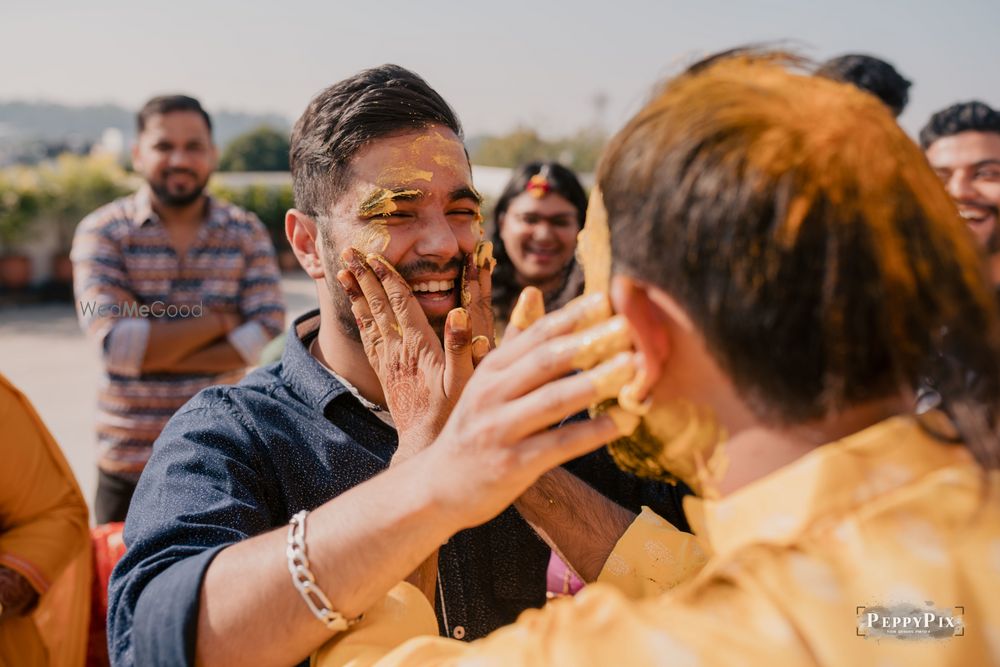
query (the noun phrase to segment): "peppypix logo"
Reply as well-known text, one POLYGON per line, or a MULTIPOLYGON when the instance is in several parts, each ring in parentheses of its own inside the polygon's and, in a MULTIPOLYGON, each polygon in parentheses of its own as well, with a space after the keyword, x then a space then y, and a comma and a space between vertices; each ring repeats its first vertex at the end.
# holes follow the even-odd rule
POLYGON ((860 606, 856 607, 857 621, 857 635, 869 639, 926 640, 938 640, 964 636, 964 607, 956 606, 949 609, 937 609, 932 601, 925 601, 923 605, 905 603, 888 606, 860 606))

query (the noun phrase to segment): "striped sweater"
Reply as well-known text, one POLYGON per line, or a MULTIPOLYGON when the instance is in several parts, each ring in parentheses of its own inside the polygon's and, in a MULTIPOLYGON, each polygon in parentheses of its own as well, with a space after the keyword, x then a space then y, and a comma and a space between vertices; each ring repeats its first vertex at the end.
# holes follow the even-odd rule
POLYGON ((89 215, 77 227, 72 250, 77 313, 83 330, 99 347, 105 371, 98 393, 97 432, 100 468, 108 473, 136 480, 151 452, 152 444, 170 417, 192 396, 209 385, 234 383, 243 376, 243 369, 221 374, 195 373, 147 373, 141 369, 152 322, 207 315, 219 311, 238 314, 244 322, 226 336, 248 366, 254 365, 263 346, 283 329, 284 309, 274 248, 265 229, 256 216, 224 201, 209 198, 206 219, 185 256, 180 258, 171 244, 166 228, 152 209, 149 190, 144 188, 134 194, 114 201, 89 215))

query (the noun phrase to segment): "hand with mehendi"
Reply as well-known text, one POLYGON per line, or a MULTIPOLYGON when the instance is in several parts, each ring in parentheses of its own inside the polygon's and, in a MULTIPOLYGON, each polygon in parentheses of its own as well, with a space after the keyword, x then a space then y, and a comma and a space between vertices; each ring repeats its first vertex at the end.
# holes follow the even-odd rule
POLYGON ((399 434, 399 446, 392 462, 397 463, 420 451, 436 438, 473 371, 471 322, 468 311, 462 308, 451 309, 446 319, 443 346, 404 278, 380 255, 363 256, 356 248, 350 248, 341 255, 348 267, 337 275, 351 302, 366 354, 380 381, 389 410, 399 434))
POLYGON ((0 566, 0 605, 2 605, 2 613, 0 613, 0 620, 22 614, 34 607, 37 602, 38 594, 25 578, 18 573, 4 566, 0 566))

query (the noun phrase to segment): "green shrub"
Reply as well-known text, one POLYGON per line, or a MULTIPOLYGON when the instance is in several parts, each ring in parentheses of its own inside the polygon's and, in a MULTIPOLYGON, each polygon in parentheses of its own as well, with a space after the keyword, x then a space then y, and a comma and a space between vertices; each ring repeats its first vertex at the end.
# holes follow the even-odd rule
POLYGON ((97 157, 86 157, 70 154, 63 154, 54 161, 40 165, 37 169, 40 185, 44 198, 41 212, 56 228, 60 251, 64 252, 69 250, 75 228, 82 218, 99 207, 133 190, 124 171, 111 158, 97 157))
POLYGON ((13 168, 0 171, 0 253, 6 254, 15 251, 18 244, 26 240, 30 234, 32 224, 40 213, 44 197, 39 185, 37 174, 33 170, 22 168, 13 168))
MULTIPOLYGON (((112 160, 100 157, 84 157, 66 154, 53 161, 32 168, 20 167, 0 170, 0 252, 11 252, 42 224, 55 225, 61 253, 69 250, 75 228, 81 219, 97 208, 135 189, 136 181, 112 160)), ((253 212, 262 220, 278 250, 287 247, 284 229, 285 212, 294 205, 291 185, 274 185, 254 184, 246 187, 230 188, 219 185, 209 186, 212 194, 253 212)))
POLYGON ((255 184, 238 189, 228 188, 224 186, 211 186, 212 194, 239 206, 256 214, 270 233, 276 249, 280 250, 287 247, 284 223, 286 211, 294 206, 293 190, 291 185, 274 186, 255 184))
POLYGON ((280 131, 270 127, 262 126, 234 138, 227 146, 221 157, 219 167, 223 171, 289 171, 289 139, 287 131, 280 131))

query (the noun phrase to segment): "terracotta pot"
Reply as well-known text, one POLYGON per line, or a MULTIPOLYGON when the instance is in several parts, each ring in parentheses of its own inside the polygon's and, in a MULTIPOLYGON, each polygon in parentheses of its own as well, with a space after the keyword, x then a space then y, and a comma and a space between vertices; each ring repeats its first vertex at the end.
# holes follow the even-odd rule
POLYGON ((52 257, 51 264, 51 279, 54 283, 63 284, 72 284, 73 276, 73 267, 68 253, 60 253, 52 257))
POLYGON ((31 280, 32 274, 32 264, 29 257, 20 255, 7 255, 0 258, 0 285, 9 290, 16 291, 22 290, 28 286, 31 280))

